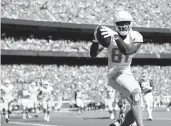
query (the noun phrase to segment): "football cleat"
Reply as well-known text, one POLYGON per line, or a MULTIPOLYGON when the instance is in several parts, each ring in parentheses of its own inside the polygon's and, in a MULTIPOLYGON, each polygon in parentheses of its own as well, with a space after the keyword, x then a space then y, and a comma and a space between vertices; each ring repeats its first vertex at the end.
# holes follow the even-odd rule
POLYGON ((148 116, 148 120, 152 121, 153 119, 153 117, 152 116, 148 116))
POLYGON ((10 122, 9 121, 9 118, 6 118, 6 123, 10 122))
POLYGON ((114 113, 111 113, 110 118, 112 121, 114 118, 114 113))
POLYGON ((47 122, 51 121, 50 120, 50 116, 48 115, 46 119, 47 122))

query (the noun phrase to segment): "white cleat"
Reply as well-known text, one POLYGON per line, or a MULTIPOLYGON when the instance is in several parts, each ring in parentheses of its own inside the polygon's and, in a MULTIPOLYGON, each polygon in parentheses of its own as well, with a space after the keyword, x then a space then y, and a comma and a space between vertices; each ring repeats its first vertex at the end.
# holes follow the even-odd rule
POLYGON ((44 120, 47 120, 47 116, 44 116, 44 120))
POLYGON ((46 121, 49 122, 50 120, 50 116, 47 116, 47 117, 46 121))
POLYGON ((152 116, 148 116, 148 120, 152 121, 153 119, 153 117, 152 116))
POLYGON ((114 115, 113 112, 110 116, 110 119, 113 120, 114 119, 114 115))
POLYGON ((170 112, 170 110, 171 109, 167 108, 167 112, 170 112))

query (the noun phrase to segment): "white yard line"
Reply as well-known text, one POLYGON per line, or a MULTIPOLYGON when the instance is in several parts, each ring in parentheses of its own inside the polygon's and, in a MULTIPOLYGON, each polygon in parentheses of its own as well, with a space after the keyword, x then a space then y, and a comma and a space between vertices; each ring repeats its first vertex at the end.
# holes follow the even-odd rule
POLYGON ((29 123, 18 122, 14 122, 10 121, 9 123, 14 124, 24 125, 37 126, 63 126, 61 125, 53 125, 41 124, 29 123))
POLYGON ((154 120, 162 120, 165 121, 163 120, 169 121, 167 120, 171 121, 171 118, 154 118, 154 120))
MULTIPOLYGON (((77 115, 55 115, 59 117, 63 117, 76 118, 74 117, 79 118, 103 118, 103 116, 101 117, 87 116, 83 116, 79 115, 81 116, 77 115)), ((153 120, 158 120, 165 121, 163 120, 167 121, 171 121, 171 118, 153 118, 153 120)), ((145 120, 148 118, 143 118, 145 120)))

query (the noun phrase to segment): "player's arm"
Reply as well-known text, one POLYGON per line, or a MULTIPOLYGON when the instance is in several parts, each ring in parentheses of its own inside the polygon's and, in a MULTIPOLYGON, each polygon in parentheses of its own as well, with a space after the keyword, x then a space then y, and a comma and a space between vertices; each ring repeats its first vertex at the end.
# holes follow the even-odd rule
POLYGON ((105 48, 98 42, 97 37, 97 31, 99 26, 97 26, 94 32, 95 41, 94 39, 90 48, 90 56, 93 57, 95 57, 105 48))
POLYGON ((90 56, 92 57, 96 57, 104 48, 101 44, 96 41, 94 41, 91 46, 90 49, 90 56))
POLYGON ((152 80, 150 80, 150 89, 153 90, 154 89, 154 85, 152 80))
POLYGON ((137 51, 140 47, 142 45, 143 39, 141 34, 138 34, 138 35, 134 41, 133 39, 133 43, 128 45, 129 44, 126 44, 122 38, 118 35, 115 36, 115 40, 118 47, 121 52, 125 55, 130 55, 136 53, 137 51))

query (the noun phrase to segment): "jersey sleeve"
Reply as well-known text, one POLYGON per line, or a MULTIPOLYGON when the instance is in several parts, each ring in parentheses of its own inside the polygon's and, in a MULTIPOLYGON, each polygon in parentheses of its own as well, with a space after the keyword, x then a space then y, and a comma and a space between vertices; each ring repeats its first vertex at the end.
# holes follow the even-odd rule
POLYGON ((143 43, 143 37, 139 32, 135 31, 133 33, 133 43, 143 43))

